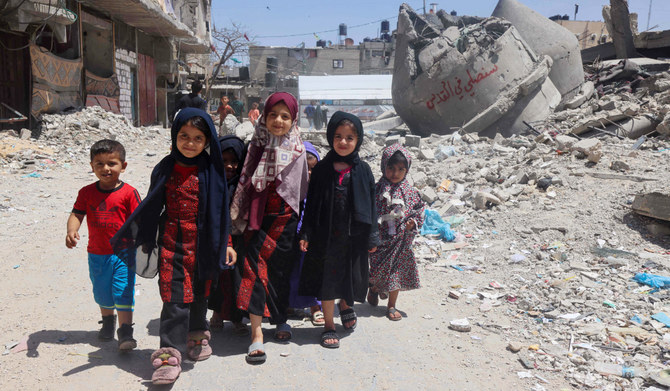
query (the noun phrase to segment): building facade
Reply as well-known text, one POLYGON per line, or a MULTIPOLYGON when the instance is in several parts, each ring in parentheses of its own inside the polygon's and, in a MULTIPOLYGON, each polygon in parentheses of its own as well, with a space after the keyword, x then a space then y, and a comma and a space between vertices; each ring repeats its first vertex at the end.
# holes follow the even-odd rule
POLYGON ((138 125, 167 124, 169 94, 183 85, 188 73, 185 69, 188 61, 198 63, 206 70, 210 45, 211 0, 88 0, 84 2, 69 0, 58 2, 46 0, 9 0, 0 11, 0 41, 8 43, 0 47, 0 56, 14 61, 3 61, 0 73, 0 101, 26 116, 29 123, 7 125, 0 122, 0 127, 30 127, 37 123, 41 115, 89 105, 98 105, 110 111, 122 114, 138 125), (195 62, 193 56, 200 57, 195 62))

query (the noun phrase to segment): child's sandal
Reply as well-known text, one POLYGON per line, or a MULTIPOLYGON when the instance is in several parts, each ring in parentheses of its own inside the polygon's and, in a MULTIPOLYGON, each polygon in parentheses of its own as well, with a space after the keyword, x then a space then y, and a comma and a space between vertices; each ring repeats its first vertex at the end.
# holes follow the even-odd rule
POLYGON ((202 331, 192 331, 188 333, 187 348, 187 353, 190 360, 197 361, 202 361, 207 359, 211 356, 212 352, 212 348, 209 344, 209 340, 211 339, 211 333, 207 329, 202 331))
POLYGON ((174 383, 181 373, 181 355, 179 351, 173 348, 161 348, 151 354, 151 359, 154 370, 152 377, 152 383, 158 385, 170 384, 174 383))

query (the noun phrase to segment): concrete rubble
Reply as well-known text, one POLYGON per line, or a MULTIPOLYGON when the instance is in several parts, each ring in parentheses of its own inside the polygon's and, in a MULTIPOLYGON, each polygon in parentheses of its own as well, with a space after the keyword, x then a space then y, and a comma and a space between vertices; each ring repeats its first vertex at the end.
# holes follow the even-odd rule
POLYGON ((390 140, 404 143, 415 157, 409 176, 431 209, 437 210, 457 233, 454 243, 419 235, 415 242, 415 253, 423 269, 442 273, 444 301, 438 304, 472 308, 467 317, 452 315, 446 325, 456 333, 498 333, 509 340, 508 354, 520 355, 517 371, 528 371, 530 378, 519 380, 532 387, 534 378, 557 378, 579 389, 628 390, 666 389, 670 365, 670 329, 657 319, 670 312, 669 291, 641 284, 631 279, 640 272, 669 277, 670 219, 667 206, 670 195, 651 190, 670 179, 665 167, 658 165, 659 159, 667 160, 670 143, 664 136, 649 139, 634 150, 635 140, 593 131, 588 138, 579 139, 568 134, 549 134, 490 138, 465 135, 432 135, 418 139, 409 134, 403 136, 368 133, 361 155, 371 166, 376 177, 380 177, 379 162, 381 150, 390 140), (454 151, 439 160, 425 158, 445 150, 454 151), (603 368, 620 367, 621 373, 607 374, 603 368))
MULTIPOLYGON (((74 160, 89 159, 90 147, 95 141, 105 138, 118 140, 128 148, 139 139, 151 142, 159 133, 169 137, 169 129, 164 129, 160 126, 150 127, 134 127, 130 121, 124 116, 108 112, 98 106, 91 106, 81 110, 60 114, 44 114, 39 128, 32 132, 27 129, 22 129, 19 136, 13 131, 0 132, 0 167, 9 167, 12 172, 48 170, 51 164, 67 164, 74 160)), ((170 146, 166 145, 160 145, 154 150, 147 150, 146 153, 151 154, 163 153, 170 146)))

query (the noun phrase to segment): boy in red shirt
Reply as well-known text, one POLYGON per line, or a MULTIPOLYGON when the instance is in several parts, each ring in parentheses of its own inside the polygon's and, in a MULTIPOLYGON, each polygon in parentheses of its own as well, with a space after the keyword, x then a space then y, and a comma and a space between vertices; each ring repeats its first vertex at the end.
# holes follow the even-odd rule
POLYGON ((80 238, 78 231, 85 216, 87 216, 89 239, 87 250, 88 254, 89 274, 93 287, 94 299, 99 306, 102 316, 102 326, 97 337, 102 340, 113 340, 116 323, 115 309, 118 315, 120 327, 117 332, 119 349, 123 351, 135 349, 137 342, 133 339, 132 314, 134 305, 135 265, 134 253, 115 254, 109 241, 132 213, 141 201, 137 190, 119 179, 121 173, 125 171, 127 164, 125 160, 125 149, 118 141, 104 139, 94 143, 90 151, 92 169, 99 181, 81 188, 67 223, 66 247, 74 248, 80 238))

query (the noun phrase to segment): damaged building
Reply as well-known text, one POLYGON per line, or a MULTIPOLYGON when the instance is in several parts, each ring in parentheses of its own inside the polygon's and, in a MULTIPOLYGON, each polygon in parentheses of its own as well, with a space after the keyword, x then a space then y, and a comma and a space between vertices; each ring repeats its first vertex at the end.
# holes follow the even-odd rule
POLYGON ((574 35, 564 28, 514 0, 500 0, 491 18, 453 17, 442 10, 426 16, 419 14, 406 4, 402 5, 399 13, 393 87, 393 101, 397 112, 414 133, 422 135, 451 133, 458 130, 489 135, 501 134, 509 136, 524 128, 523 123, 545 118, 565 101, 578 94, 584 78, 578 40, 574 35), (543 39, 549 33, 554 39, 543 39))
POLYGON ((0 55, 3 64, 0 71, 0 129, 35 128, 43 113, 53 113, 90 106, 100 106, 109 111, 122 114, 136 125, 167 123, 168 113, 168 101, 187 75, 184 64, 206 62, 210 49, 211 0, 90 0, 86 1, 8 0, 0 8, 0 55))

